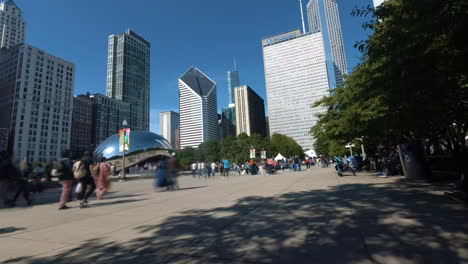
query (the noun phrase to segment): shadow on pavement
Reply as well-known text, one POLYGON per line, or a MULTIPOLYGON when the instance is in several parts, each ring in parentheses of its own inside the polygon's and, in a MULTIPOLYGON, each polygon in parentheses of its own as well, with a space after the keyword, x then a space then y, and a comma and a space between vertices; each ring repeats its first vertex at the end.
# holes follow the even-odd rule
POLYGON ((12 259, 4 263, 19 261, 30 264, 49 263, 132 263, 241 263, 425 263, 468 263, 468 212, 463 205, 452 202, 444 196, 428 192, 417 185, 399 183, 395 184, 345 184, 327 189, 288 193, 273 197, 248 197, 238 200, 233 206, 184 211, 170 217, 159 224, 138 226, 134 229, 142 236, 125 243, 117 242, 105 242, 99 239, 89 240, 77 247, 52 256, 12 259))
POLYGON ((131 203, 143 201, 147 200, 149 199, 125 199, 123 200, 119 200, 107 202, 93 203, 92 201, 89 206, 93 208, 105 206, 107 206, 119 204, 131 203))
POLYGON ((26 229, 26 228, 10 227, 6 227, 4 228, 0 228, 0 235, 2 235, 16 232, 17 231, 27 230, 26 229))

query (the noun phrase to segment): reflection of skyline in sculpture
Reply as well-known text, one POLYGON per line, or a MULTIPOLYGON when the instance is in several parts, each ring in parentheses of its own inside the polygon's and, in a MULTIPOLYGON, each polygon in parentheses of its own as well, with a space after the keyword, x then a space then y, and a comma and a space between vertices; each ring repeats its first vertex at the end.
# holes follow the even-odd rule
MULTIPOLYGON (((159 135, 151 132, 139 131, 132 131, 128 140, 132 143, 129 148, 125 155, 129 156, 136 153, 145 152, 151 150, 162 150, 167 151, 172 149, 170 143, 165 139, 159 135)), ((119 152, 120 144, 121 143, 119 134, 115 134, 104 141, 98 146, 94 152, 95 157, 98 158, 103 157, 107 159, 114 159, 122 156, 124 153, 119 152)))

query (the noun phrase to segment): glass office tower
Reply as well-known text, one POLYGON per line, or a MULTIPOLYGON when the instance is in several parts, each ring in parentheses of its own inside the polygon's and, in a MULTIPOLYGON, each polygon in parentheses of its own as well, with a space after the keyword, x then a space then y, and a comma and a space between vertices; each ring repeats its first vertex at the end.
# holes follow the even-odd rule
POLYGON ((347 67, 344 46, 341 26, 337 1, 335 0, 311 0, 308 4, 307 8, 310 32, 312 33, 321 32, 325 48, 328 76, 331 90, 335 88, 343 83, 343 75, 347 74, 347 67))
POLYGON ((130 104, 130 116, 129 125, 131 129, 136 130, 149 131, 150 109, 150 43, 142 37, 128 29, 125 33, 118 35, 110 35, 109 40, 108 67, 107 84, 107 96, 130 104))

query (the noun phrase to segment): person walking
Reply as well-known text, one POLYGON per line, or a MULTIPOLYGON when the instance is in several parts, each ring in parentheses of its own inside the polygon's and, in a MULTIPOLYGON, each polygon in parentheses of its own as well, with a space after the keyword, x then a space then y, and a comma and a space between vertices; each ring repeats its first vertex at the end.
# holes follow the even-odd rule
MULTIPOLYGON (((16 207, 16 202, 20 195, 22 194, 28 206, 32 206, 32 199, 30 198, 30 194, 26 178, 28 178, 31 173, 31 165, 27 162, 26 157, 20 165, 20 171, 16 170, 10 170, 10 177, 11 181, 17 185, 17 190, 13 199, 5 203, 11 207, 16 207)), ((8 157, 7 163, 10 163, 6 166, 11 166, 14 168, 13 164, 12 164, 10 159, 8 157)))
POLYGON ((349 166, 353 174, 353 176, 356 176, 356 172, 355 174, 356 169, 355 169, 357 166, 356 161, 354 156, 350 155, 348 158, 349 164, 349 166))
POLYGON ((223 162, 223 177, 229 177, 230 163, 227 159, 224 159, 223 162))
POLYGON ((8 184, 12 183, 18 186, 17 192, 16 192, 13 200, 7 200, 6 194, 4 194, 4 204, 10 207, 15 207, 18 197, 22 194, 28 205, 31 206, 32 204, 32 200, 29 195, 29 190, 27 185, 27 181, 23 178, 23 173, 16 168, 13 164, 10 156, 8 152, 5 151, 0 154, 1 159, 0 164, 0 180, 5 184, 5 188, 8 188, 8 184))
POLYGON ((109 190, 110 184, 109 176, 110 172, 110 168, 106 162, 106 159, 103 157, 99 163, 97 165, 98 170, 97 174, 93 177, 95 177, 95 182, 97 186, 97 190, 96 193, 98 200, 102 200, 105 193, 109 190))
POLYGON ((213 178, 215 176, 216 170, 216 164, 217 163, 213 162, 211 164, 211 171, 213 178))
POLYGON ((176 158, 174 157, 170 159, 169 159, 167 163, 168 164, 167 177, 167 190, 170 191, 174 191, 179 189, 179 187, 177 177, 180 166, 180 165, 176 158))
POLYGON ((163 159, 159 164, 155 172, 155 187, 158 188, 158 187, 161 188, 167 186, 168 168, 168 166, 166 160, 163 159))
POLYGON ((198 174, 198 178, 202 178, 201 177, 203 173, 203 169, 204 165, 201 161, 198 161, 197 166, 198 174))
POLYGON ((83 156, 81 160, 76 162, 73 166, 73 171, 75 176, 78 180, 79 184, 81 184, 81 191, 78 198, 80 199, 80 208, 84 208, 88 207, 88 200, 91 195, 96 189, 96 185, 93 178, 91 173, 92 157, 90 151, 85 151, 83 156), (76 176, 80 173, 80 177, 76 176))
POLYGON ((208 162, 206 163, 205 164, 205 179, 210 178, 211 176, 211 166, 209 162, 208 162))
POLYGON ((59 181, 62 186, 62 192, 59 204, 58 210, 64 210, 69 208, 66 204, 69 199, 72 190, 74 177, 73 176, 72 166, 72 162, 70 158, 69 159, 70 153, 67 149, 62 154, 62 160, 56 162, 53 169, 51 173, 53 177, 58 177, 59 181))
POLYGON ((306 168, 309 169, 310 169, 310 158, 308 157, 307 156, 305 162, 306 164, 306 168))
POLYGON ((197 171, 197 162, 196 164, 195 162, 191 164, 192 176, 194 178, 196 177, 197 171))

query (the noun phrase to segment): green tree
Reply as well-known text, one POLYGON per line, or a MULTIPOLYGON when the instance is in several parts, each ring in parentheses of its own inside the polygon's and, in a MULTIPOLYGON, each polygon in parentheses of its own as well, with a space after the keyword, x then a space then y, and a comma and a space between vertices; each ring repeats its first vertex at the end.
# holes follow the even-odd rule
POLYGON ((221 153, 220 149, 220 145, 218 141, 212 140, 213 141, 208 141, 203 143, 199 145, 198 150, 200 153, 201 158, 200 159, 206 162, 216 162, 221 160, 220 153, 221 153))
POLYGON ((355 10, 356 15, 373 14, 372 19, 364 25, 374 31, 369 39, 356 44, 363 53, 362 62, 346 80, 343 86, 334 90, 332 96, 325 98, 317 104, 328 108, 327 113, 319 116, 319 121, 311 130, 316 139, 325 134, 328 139, 335 142, 349 142, 357 137, 366 136, 366 145, 393 144, 419 139, 426 140, 433 144, 442 143, 454 153, 467 152, 465 138, 468 130, 468 68, 466 64, 468 49, 464 36, 468 27, 468 2, 464 0, 443 1, 439 0, 388 0, 374 12, 372 9, 355 10))
POLYGON ((301 146, 293 139, 292 138, 285 135, 279 134, 273 134, 270 141, 271 143, 271 149, 273 153, 273 154, 277 155, 279 153, 286 157, 298 156, 302 157, 304 156, 304 152, 301 146))

